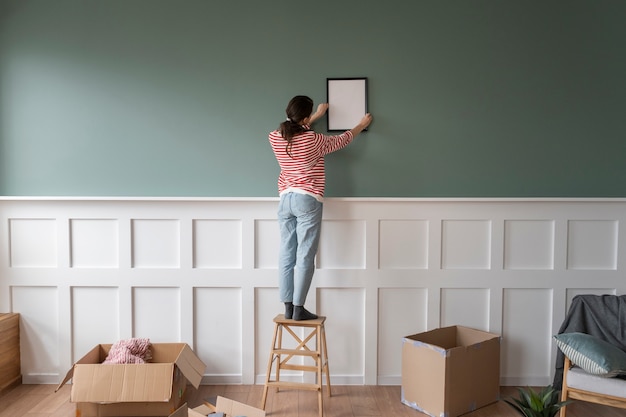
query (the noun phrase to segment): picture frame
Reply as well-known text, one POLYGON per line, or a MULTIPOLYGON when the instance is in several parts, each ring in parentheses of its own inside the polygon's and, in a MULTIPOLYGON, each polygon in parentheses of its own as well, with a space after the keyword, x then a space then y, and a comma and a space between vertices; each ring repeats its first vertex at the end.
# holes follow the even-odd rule
POLYGON ((368 81, 367 77, 359 77, 357 78, 327 78, 327 102, 329 106, 327 113, 327 130, 330 132, 349 130, 356 126, 363 117, 368 111, 368 81))

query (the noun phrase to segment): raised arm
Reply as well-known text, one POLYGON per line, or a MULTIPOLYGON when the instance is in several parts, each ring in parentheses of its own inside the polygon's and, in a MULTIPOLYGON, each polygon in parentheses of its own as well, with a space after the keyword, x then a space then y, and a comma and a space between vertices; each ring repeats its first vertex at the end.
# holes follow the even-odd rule
POLYGON ((328 109, 329 106, 328 103, 320 103, 317 108, 316 112, 315 113, 311 115, 309 124, 313 123, 324 115, 328 109))
POLYGON ((355 127, 349 130, 352 132, 353 136, 355 136, 362 132, 364 129, 368 127, 372 120, 372 117, 370 113, 367 113, 355 127))

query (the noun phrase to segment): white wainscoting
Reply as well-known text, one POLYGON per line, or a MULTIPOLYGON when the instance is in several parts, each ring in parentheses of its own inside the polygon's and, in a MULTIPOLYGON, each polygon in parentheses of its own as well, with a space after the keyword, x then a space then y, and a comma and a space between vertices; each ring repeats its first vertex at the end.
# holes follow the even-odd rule
MULTIPOLYGON (((556 349, 550 337, 558 330, 572 298, 580 293, 623 294, 626 288, 624 266, 626 245, 619 226, 626 221, 626 199, 387 199, 327 199, 316 275, 306 304, 309 308, 327 317, 327 335, 332 383, 338 384, 401 384, 401 337, 442 326, 463 325, 502 334, 501 379, 503 385, 545 385, 552 381, 556 349)), ((273 328, 272 318, 282 311, 276 288, 278 233, 275 217, 277 198, 190 199, 108 198, 5 198, 0 198, 0 311, 21 313, 22 370, 25 383, 57 383, 74 361, 94 345, 131 337, 149 337, 153 342, 182 341, 190 344, 207 365, 204 384, 248 384, 264 382, 273 328)), ((305 377, 295 372, 288 376, 296 381, 305 377)))

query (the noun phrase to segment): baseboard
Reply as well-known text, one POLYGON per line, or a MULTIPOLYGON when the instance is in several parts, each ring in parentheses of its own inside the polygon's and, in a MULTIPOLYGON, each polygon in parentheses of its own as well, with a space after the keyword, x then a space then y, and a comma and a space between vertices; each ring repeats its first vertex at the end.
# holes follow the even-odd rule
POLYGON ((22 377, 20 374, 19 376, 1 386, 0 387, 0 395, 2 395, 15 387, 22 384, 22 377))

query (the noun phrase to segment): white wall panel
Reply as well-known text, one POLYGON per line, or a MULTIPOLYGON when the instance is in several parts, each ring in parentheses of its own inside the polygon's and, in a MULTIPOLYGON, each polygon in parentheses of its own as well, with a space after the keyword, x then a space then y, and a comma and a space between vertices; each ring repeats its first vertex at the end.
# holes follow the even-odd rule
POLYGON ((489 331, 489 313, 490 301, 488 289, 474 288, 444 288, 441 292, 441 318, 440 322, 442 327, 457 325, 469 327, 485 331, 489 331))
POLYGON ((117 268, 119 265, 119 229, 117 220, 99 219, 70 219, 70 226, 71 267, 79 268, 117 268))
POLYGON ((504 259, 504 265, 505 269, 540 270, 550 270, 554 268, 555 221, 551 220, 507 220, 505 223, 505 231, 504 246, 505 250, 504 259))
POLYGON ((268 269, 272 268, 276 269, 278 265, 278 259, 280 236, 278 222, 275 220, 259 220, 255 222, 255 268, 261 268, 268 269))
MULTIPOLYGON (((265 382, 265 378, 274 329, 274 324, 273 319, 279 314, 284 314, 284 305, 279 302, 278 288, 257 288, 255 296, 255 330, 256 334, 255 343, 255 383, 262 384, 265 382)), ((290 376, 294 373, 290 371, 290 376)))
POLYGON ((325 325, 328 348, 328 356, 331 378, 331 383, 345 384, 352 383, 363 383, 365 350, 365 291, 360 288, 324 288, 317 291, 319 311, 328 318, 325 325))
POLYGON ((380 269, 426 269, 428 266, 428 222, 421 220, 381 220, 379 224, 380 230, 379 235, 380 269))
POLYGON ((194 267, 199 268, 241 268, 242 264, 242 228, 241 221, 237 220, 194 220, 194 267))
POLYGON ((72 332, 73 338, 72 343, 73 361, 77 360, 99 343, 113 343, 121 338, 120 321, 119 289, 103 287, 73 287, 72 292, 72 332))
POLYGON ((194 328, 196 352, 207 366, 205 383, 217 382, 215 376, 224 376, 229 383, 242 383, 242 318, 241 313, 242 293, 240 288, 196 288, 194 299, 194 313, 195 323, 194 328))
POLYGON ((491 225, 490 221, 480 220, 444 220, 442 224, 442 269, 489 269, 491 261, 491 225))
POLYGON ((320 242, 320 247, 318 259, 318 267, 328 269, 334 268, 345 269, 361 269, 365 268, 365 247, 366 243, 365 226, 365 222, 360 220, 330 220, 323 221, 320 242))
POLYGON ((380 288, 379 295, 378 322, 382 324, 378 326, 378 384, 395 383, 401 376, 401 369, 402 363, 399 351, 403 337, 427 331, 427 290, 423 288, 380 288))
POLYGON ((555 331, 552 327, 552 290, 548 289, 507 289, 504 294, 503 301, 503 353, 501 357, 503 373, 511 385, 524 385, 526 380, 528 385, 545 385, 546 371, 550 369, 550 353, 553 346, 551 337, 555 331))
POLYGON ((16 286, 11 289, 12 302, 14 311, 20 311, 20 335, 21 369, 23 378, 34 383, 53 383, 58 382, 59 374, 59 327, 58 292, 56 287, 24 287, 16 286))
POLYGON ((132 289, 133 293, 133 337, 148 338, 153 342, 167 342, 176 341, 181 339, 181 313, 180 288, 137 287, 132 289))
POLYGON ((57 224, 55 219, 9 219, 10 231, 10 266, 15 267, 35 268, 38 267, 53 267, 57 266, 57 224))
POLYGON ((133 266, 136 268, 178 268, 180 265, 180 228, 179 221, 175 220, 154 220, 136 219, 132 221, 132 252, 133 266))
POLYGON ((616 270, 617 264, 618 221, 580 220, 572 220, 568 222, 568 268, 572 269, 595 270, 616 270))
MULTIPOLYGON (((326 199, 318 263, 306 307, 328 317, 327 330, 331 377, 335 384, 399 384, 401 337, 441 326, 459 324, 499 333, 503 336, 501 379, 507 385, 547 385, 552 379, 556 351, 551 338, 559 328, 575 294, 625 294, 626 238, 619 228, 626 220, 626 199, 335 199, 326 199)), ((59 382, 73 361, 97 344, 135 336, 148 337, 155 341, 181 341, 189 343, 208 365, 203 382, 220 384, 263 383, 273 330, 273 318, 285 308, 277 299, 277 265, 279 234, 276 219, 277 198, 196 199, 174 198, 0 198, 0 311, 21 312, 24 332, 23 365, 25 383, 59 382)), ((287 377, 300 381, 307 376, 294 371, 287 377)))

